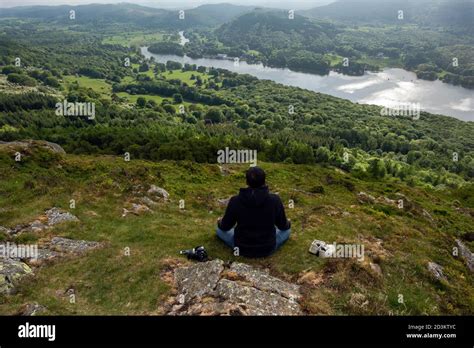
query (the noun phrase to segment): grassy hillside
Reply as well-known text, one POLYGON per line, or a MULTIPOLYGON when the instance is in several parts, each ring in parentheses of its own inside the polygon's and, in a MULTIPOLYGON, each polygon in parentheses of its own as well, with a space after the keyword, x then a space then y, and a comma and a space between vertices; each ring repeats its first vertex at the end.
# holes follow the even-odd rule
POLYGON ((166 259, 179 257, 178 250, 203 244, 212 258, 242 261, 270 269, 271 273, 293 282, 302 282, 304 289, 303 307, 310 314, 471 314, 474 310, 473 278, 460 258, 451 256, 454 240, 472 229, 472 217, 474 206, 472 184, 459 191, 436 191, 410 187, 390 181, 361 181, 338 169, 324 166, 259 163, 267 172, 270 189, 279 193, 285 205, 291 198, 295 203, 294 209, 287 208, 287 214, 293 223, 292 235, 288 243, 272 257, 256 260, 234 257, 214 235, 215 222, 225 209, 217 201, 236 193, 244 181, 244 165, 229 166, 227 175, 223 175, 217 165, 180 161, 149 162, 140 160, 124 161, 122 157, 57 155, 35 146, 26 151, 21 162, 14 162, 14 148, 1 147, 0 155, 0 225, 10 227, 33 220, 45 210, 54 206, 68 210, 79 218, 80 222, 61 225, 47 232, 22 234, 11 240, 20 243, 40 243, 54 235, 105 242, 105 247, 78 258, 67 259, 39 268, 34 278, 23 283, 18 294, 0 298, 0 314, 14 314, 25 303, 37 302, 47 307, 49 314, 154 314, 170 292, 170 288, 160 276, 166 259), (352 259, 322 259, 308 253, 309 244, 315 239, 343 243, 363 243, 366 255, 363 263, 352 259), (160 203, 150 213, 122 218, 122 207, 148 189, 150 183, 165 188, 170 194, 170 201, 160 203), (382 204, 361 204, 356 197, 360 191, 379 197, 395 198, 397 193, 406 195, 406 208, 402 210, 382 204), (430 260, 443 266, 447 281, 434 280, 426 268, 430 260), (70 287, 75 289, 76 303, 72 305, 64 294, 70 287), (69 209, 70 199, 76 199, 76 209, 69 209), (178 203, 183 198, 186 209, 181 210, 178 203), (375 271, 374 264, 380 265, 381 274, 375 271), (130 248, 130 256, 123 255, 126 247, 130 248))

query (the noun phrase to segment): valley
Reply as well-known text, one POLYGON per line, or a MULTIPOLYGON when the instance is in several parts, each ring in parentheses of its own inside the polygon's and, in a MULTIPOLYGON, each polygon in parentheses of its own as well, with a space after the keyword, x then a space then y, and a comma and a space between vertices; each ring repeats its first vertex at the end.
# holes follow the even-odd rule
MULTIPOLYGON (((287 10, 225 4, 209 4, 185 10, 184 20, 176 10, 151 8, 128 3, 1 8, 0 15, 0 242, 38 246, 39 260, 0 259, 0 314, 11 315, 38 312, 48 315, 157 315, 192 314, 193 307, 172 307, 180 301, 173 274, 175 269, 192 264, 179 251, 203 245, 218 268, 216 284, 238 287, 240 278, 229 270, 247 265, 261 276, 301 292, 294 313, 306 315, 472 315, 474 308, 472 266, 474 202, 473 41, 469 1, 450 7, 443 0, 405 7, 405 23, 393 18, 393 6, 379 6, 369 17, 343 0, 313 10, 299 11, 290 20, 287 10), (230 154, 252 154, 239 162, 257 162, 266 172, 270 190, 278 194, 293 224, 290 239, 279 251, 267 258, 253 259, 236 256, 215 237, 216 219, 224 214, 229 198, 244 186, 249 163, 238 163, 230 154), (314 240, 364 247, 364 258, 323 258, 308 252, 314 240), (68 108, 68 104, 88 107, 70 112, 57 112, 58 104, 68 108), (340 5, 354 13, 350 19, 340 15, 340 5)), ((278 300, 295 306, 294 299, 281 295, 278 300)), ((397 11, 404 1, 392 0, 397 11)))

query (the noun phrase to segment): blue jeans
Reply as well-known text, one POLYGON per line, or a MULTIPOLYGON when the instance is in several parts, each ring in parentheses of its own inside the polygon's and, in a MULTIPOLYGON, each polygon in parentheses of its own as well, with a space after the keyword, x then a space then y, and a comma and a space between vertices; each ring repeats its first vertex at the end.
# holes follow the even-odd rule
MULTIPOLYGON (((217 228, 216 233, 219 238, 228 246, 233 249, 234 249, 235 245, 234 240, 234 228, 228 231, 224 231, 219 228, 217 228)), ((276 233, 276 246, 275 251, 283 245, 289 238, 291 231, 291 229, 285 230, 282 231, 275 227, 276 233)))

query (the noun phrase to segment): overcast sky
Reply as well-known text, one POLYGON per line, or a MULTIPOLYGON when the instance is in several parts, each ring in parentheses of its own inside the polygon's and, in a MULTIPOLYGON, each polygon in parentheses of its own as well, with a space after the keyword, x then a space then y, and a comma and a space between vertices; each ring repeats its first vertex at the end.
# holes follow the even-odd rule
POLYGON ((323 4, 332 2, 336 0, 130 0, 126 1, 122 0, 0 0, 0 7, 28 6, 33 5, 63 5, 61 4, 73 5, 95 3, 118 3, 125 2, 161 8, 189 8, 198 6, 203 4, 216 3, 228 3, 259 6, 297 9, 310 8, 323 4))

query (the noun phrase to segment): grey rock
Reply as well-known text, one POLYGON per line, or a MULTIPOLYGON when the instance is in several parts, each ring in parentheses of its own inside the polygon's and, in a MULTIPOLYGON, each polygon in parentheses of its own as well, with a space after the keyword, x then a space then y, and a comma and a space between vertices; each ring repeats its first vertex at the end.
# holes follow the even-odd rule
POLYGON ((154 185, 151 185, 149 190, 146 192, 150 195, 152 195, 155 197, 164 199, 166 202, 169 198, 169 194, 165 189, 158 187, 154 185))
POLYGON ((186 267, 177 268, 174 273, 177 290, 177 296, 165 312, 169 315, 297 315, 302 313, 298 300, 301 298, 298 285, 292 284, 272 276, 264 271, 246 264, 233 262, 229 267, 221 260, 214 260, 204 263, 199 263, 186 267))
POLYGON ((148 197, 145 196, 140 198, 141 203, 142 203, 150 208, 153 207, 157 206, 158 203, 154 201, 148 197))
POLYGON ((54 152, 57 153, 64 154, 66 153, 64 149, 59 145, 55 143, 44 141, 43 142, 43 146, 48 148, 54 152))
POLYGON ((18 225, 12 228, 9 232, 12 236, 13 235, 23 232, 41 232, 58 224, 65 222, 76 222, 80 220, 77 217, 70 213, 62 210, 56 207, 54 207, 45 211, 45 215, 34 221, 30 223, 18 225), (47 222, 43 222, 39 219, 43 219, 47 222))
POLYGON ((48 223, 47 221, 48 226, 52 226, 58 224, 58 223, 69 222, 71 221, 76 222, 80 220, 75 216, 68 212, 63 212, 61 209, 54 207, 45 212, 46 215, 48 219, 48 223))
POLYGON ((28 227, 28 229, 32 231, 30 232, 40 232, 47 228, 48 226, 41 223, 42 222, 38 220, 34 220, 28 227))
POLYGON ((254 287, 260 290, 264 291, 277 293, 281 296, 295 300, 300 298, 299 286, 281 280, 246 264, 235 262, 231 264, 230 271, 233 272, 242 277, 254 287))
POLYGON ((18 225, 10 229, 9 232, 10 235, 15 235, 21 232, 26 231, 31 231, 30 226, 29 224, 20 224, 22 225, 18 225))
MULTIPOLYGON (((39 266, 45 262, 54 260, 58 258, 72 254, 77 255, 102 246, 102 243, 93 241, 75 240, 59 237, 54 237, 49 243, 39 248, 35 245, 16 245, 13 243, 8 244, 4 243, 0 244, 0 256, 4 258, 8 258, 8 262, 12 261, 19 262, 18 267, 25 263, 30 266, 39 266), (36 249, 27 249, 24 247, 32 247, 36 249)), ((55 215, 52 222, 53 224, 65 221, 61 212, 59 219, 55 215)), ((26 228, 38 227, 39 221, 38 224, 33 223, 26 228)), ((66 214, 66 221, 70 218, 66 214)), ((26 229, 23 227, 22 231, 26 229)))
POLYGON ((37 303, 33 303, 29 304, 26 304, 22 309, 19 314, 19 315, 24 316, 35 316, 42 313, 43 311, 44 313, 47 309, 46 307, 41 305, 37 303))
POLYGON ((376 199, 372 196, 367 194, 368 193, 363 192, 359 192, 357 195, 357 200, 358 198, 359 203, 363 204, 366 203, 374 203, 376 199))
POLYGON ((206 298, 205 302, 195 300, 191 300, 190 303, 186 304, 186 307, 182 305, 174 305, 171 311, 167 313, 168 315, 179 316, 190 316, 188 315, 197 316, 218 316, 216 315, 225 316, 235 316, 250 315, 249 311, 247 306, 241 303, 221 302, 215 298, 206 298))
POLYGON ((131 207, 130 209, 124 208, 123 209, 122 217, 125 217, 129 215, 130 214, 136 215, 140 215, 147 212, 150 212, 151 210, 148 206, 141 204, 132 203, 131 207))
POLYGON ((39 248, 38 250, 38 254, 36 260, 32 260, 39 263, 40 263, 51 260, 56 259, 56 258, 62 256, 59 253, 49 249, 45 249, 39 248))
POLYGON ((30 267, 26 264, 20 261, 15 260, 8 258, 0 258, 0 294, 11 294, 15 292, 15 288, 18 284, 20 280, 29 275, 33 273, 30 267))
POLYGON ((11 230, 10 232, 10 229, 8 229, 2 226, 0 226, 0 233, 9 234, 10 234, 11 230))
POLYGON ((178 297, 178 302, 186 302, 195 297, 201 297, 214 294, 217 283, 219 281, 221 274, 224 269, 224 264, 222 260, 214 260, 208 262, 195 264, 189 267, 179 268, 175 269, 175 278, 180 294, 178 297))
POLYGON ((247 307, 248 315, 295 315, 302 314, 298 303, 293 299, 287 299, 273 292, 267 292, 259 290, 253 287, 243 285, 223 278, 218 284, 216 290, 219 296, 231 303, 242 304, 247 307))
POLYGON ((398 207, 398 201, 394 200, 384 196, 380 196, 382 197, 378 197, 376 200, 377 203, 383 204, 391 206, 398 207))
POLYGON ((435 279, 440 280, 446 280, 446 278, 443 273, 443 267, 438 264, 433 262, 429 262, 427 267, 430 272, 435 279))
POLYGON ((20 147, 24 150, 29 148, 34 145, 38 145, 51 151, 52 152, 61 154, 65 154, 66 153, 63 148, 59 145, 58 144, 46 141, 32 140, 28 140, 30 141, 16 141, 8 142, 0 141, 0 147, 9 147, 16 148, 20 147))
MULTIPOLYGON (((359 192, 357 195, 358 202, 361 204, 372 204, 376 203, 390 206, 397 207, 398 209, 399 201, 397 200, 391 199, 387 197, 383 196, 382 196, 375 198, 375 197, 364 192, 359 192)), ((397 194, 398 198, 404 200, 404 206, 407 201, 405 196, 401 194, 397 194)))
POLYGON ((66 238, 58 237, 54 237, 50 243, 50 248, 51 250, 68 254, 81 254, 90 250, 98 248, 103 244, 93 241, 78 240, 74 240, 66 238))
POLYGON ((467 246, 462 243, 459 239, 456 239, 455 242, 459 251, 459 253, 464 260, 466 265, 470 271, 470 272, 474 272, 474 258, 473 254, 467 246))

